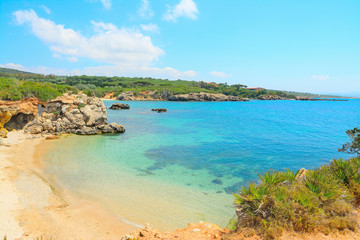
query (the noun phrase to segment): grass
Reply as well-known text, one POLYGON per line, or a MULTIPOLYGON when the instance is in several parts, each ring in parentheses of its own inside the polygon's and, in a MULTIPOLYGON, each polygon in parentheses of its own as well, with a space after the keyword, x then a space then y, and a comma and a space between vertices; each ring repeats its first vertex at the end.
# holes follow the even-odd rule
POLYGON ((354 207, 358 207, 360 203, 360 156, 347 160, 338 159, 315 170, 307 171, 304 178, 299 178, 298 173, 288 170, 281 172, 270 171, 258 176, 260 180, 259 184, 254 183, 250 183, 247 187, 243 187, 238 194, 234 194, 237 211, 237 219, 236 232, 245 227, 254 229, 258 233, 268 239, 273 239, 281 235, 284 230, 300 232, 312 232, 319 231, 327 234, 337 230, 341 231, 347 229, 354 231, 358 227, 352 212, 354 207))

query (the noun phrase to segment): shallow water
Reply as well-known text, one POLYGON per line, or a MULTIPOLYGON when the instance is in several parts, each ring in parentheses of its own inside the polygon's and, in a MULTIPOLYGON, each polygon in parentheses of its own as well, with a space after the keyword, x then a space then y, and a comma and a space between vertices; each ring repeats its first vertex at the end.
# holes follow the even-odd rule
MULTIPOLYGON (((344 131, 360 125, 360 100, 351 100, 346 102, 273 101, 227 102, 196 102, 192 103, 170 102, 129 102, 131 110, 108 110, 108 121, 123 124, 126 129, 125 134, 96 136, 71 136, 59 140, 55 150, 48 153, 43 156, 46 161, 46 173, 55 175, 60 185, 84 197, 101 202, 120 217, 132 222, 142 225, 147 222, 160 229, 172 229, 185 226, 188 222, 209 221, 225 226, 235 212, 232 206, 233 197, 231 193, 236 191, 241 186, 257 179, 257 174, 270 169, 281 170, 288 168, 294 170, 304 167, 308 169, 317 167, 334 158, 342 157, 346 158, 350 156, 336 151, 348 139, 344 131), (169 112, 163 113, 151 112, 150 108, 167 108, 169 112)), ((105 101, 107 108, 116 101, 105 101)))

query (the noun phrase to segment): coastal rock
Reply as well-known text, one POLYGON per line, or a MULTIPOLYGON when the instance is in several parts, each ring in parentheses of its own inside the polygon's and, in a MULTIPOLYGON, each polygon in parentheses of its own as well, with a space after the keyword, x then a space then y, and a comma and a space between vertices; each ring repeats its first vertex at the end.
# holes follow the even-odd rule
POLYGON ((117 96, 117 100, 130 101, 135 101, 133 100, 140 101, 156 101, 165 100, 167 99, 163 98, 164 94, 160 93, 159 95, 158 91, 154 90, 146 90, 148 91, 144 91, 137 93, 130 91, 124 92, 120 94, 117 96))
POLYGON ((209 93, 199 92, 201 93, 196 93, 182 94, 170 96, 168 99, 170 101, 247 101, 249 100, 241 98, 234 96, 228 96, 223 94, 209 93))
POLYGON ((37 99, 29 99, 15 102, 7 101, 0 101, 0 137, 6 137, 7 131, 15 129, 24 129, 24 132, 35 134, 48 134, 57 135, 61 133, 72 133, 84 135, 91 135, 103 133, 118 133, 126 131, 123 126, 115 123, 109 124, 107 121, 106 108, 102 100, 94 97, 88 97, 84 94, 80 95, 69 95, 65 94, 47 102, 43 102, 37 99))
POLYGON ((130 106, 127 104, 119 103, 115 103, 109 108, 114 110, 123 109, 130 109, 130 106))
POLYGON ((261 96, 260 95, 259 100, 289 100, 286 98, 284 98, 277 95, 263 95, 265 96, 261 96))
POLYGON ((111 123, 110 126, 113 130, 115 132, 125 132, 125 128, 120 124, 115 123, 111 123))
POLYGON ((117 100, 121 100, 132 101, 134 100, 139 101, 192 101, 248 101, 248 99, 245 99, 234 96, 228 96, 223 94, 211 93, 207 93, 203 92, 197 93, 182 94, 174 95, 167 91, 163 91, 161 92, 149 90, 150 91, 144 91, 136 94, 132 91, 124 92, 117 96, 117 100))
POLYGON ((151 111, 155 111, 159 113, 166 112, 167 112, 167 109, 163 108, 159 108, 157 109, 151 109, 151 111))
POLYGON ((21 129, 30 121, 34 119, 37 114, 39 105, 44 104, 44 102, 36 98, 30 98, 22 101, 0 101, 0 137, 6 137, 8 131, 21 129))
POLYGON ((295 100, 304 101, 349 101, 346 99, 341 99, 325 98, 321 98, 305 97, 296 97, 295 100))

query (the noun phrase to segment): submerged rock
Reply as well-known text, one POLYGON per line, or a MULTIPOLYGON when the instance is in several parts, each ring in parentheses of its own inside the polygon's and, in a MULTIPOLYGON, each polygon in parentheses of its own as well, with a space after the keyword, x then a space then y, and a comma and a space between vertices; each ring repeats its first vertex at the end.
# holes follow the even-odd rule
POLYGON ((212 179, 212 183, 220 185, 223 184, 222 180, 218 178, 217 178, 213 180, 212 179))
POLYGON ((109 109, 117 110, 122 109, 130 109, 130 106, 128 104, 118 103, 114 103, 109 109))

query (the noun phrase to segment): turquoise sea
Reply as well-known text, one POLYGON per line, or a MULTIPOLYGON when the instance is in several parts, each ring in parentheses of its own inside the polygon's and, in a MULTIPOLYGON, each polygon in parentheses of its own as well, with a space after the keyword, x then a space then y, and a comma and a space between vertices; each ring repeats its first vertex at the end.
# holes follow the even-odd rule
MULTIPOLYGON (((56 177, 56 183, 78 195, 101 203, 124 220, 140 225, 148 222, 156 228, 169 230, 186 226, 188 222, 209 221, 224 226, 235 213, 232 193, 237 191, 241 186, 257 180, 257 174, 270 169, 281 170, 288 168, 295 171, 301 168, 312 169, 328 162, 334 158, 349 158, 348 154, 340 153, 336 150, 348 140, 345 130, 360 126, 360 99, 340 102, 276 101, 224 102, 125 102, 131 105, 131 110, 108 110, 108 121, 120 123, 126 128, 126 133, 118 135, 88 136, 69 136, 58 141, 55 148, 43 156, 46 174, 56 177), (168 112, 164 113, 150 112, 151 108, 167 108, 168 112)), ((106 106, 110 107, 115 101, 105 101, 106 106)))

